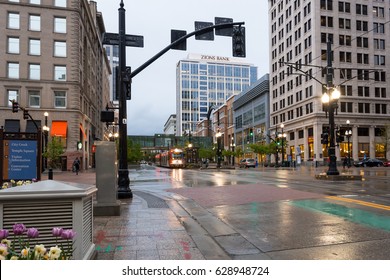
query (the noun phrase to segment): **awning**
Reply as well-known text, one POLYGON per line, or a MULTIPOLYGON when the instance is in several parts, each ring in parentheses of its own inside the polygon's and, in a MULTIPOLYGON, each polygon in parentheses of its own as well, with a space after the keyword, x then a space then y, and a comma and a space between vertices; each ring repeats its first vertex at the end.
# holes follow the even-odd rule
POLYGON ((52 121, 52 125, 50 129, 51 134, 49 135, 54 136, 66 138, 67 136, 67 121, 52 121))
MULTIPOLYGON (((25 132, 28 133, 37 133, 37 129, 33 121, 31 120, 27 120, 27 123, 25 132)), ((35 120, 35 124, 36 123, 38 127, 41 127, 41 121, 39 120, 35 120)))
POLYGON ((6 119, 5 121, 4 132, 11 133, 19 133, 20 131, 20 120, 12 119, 6 119))

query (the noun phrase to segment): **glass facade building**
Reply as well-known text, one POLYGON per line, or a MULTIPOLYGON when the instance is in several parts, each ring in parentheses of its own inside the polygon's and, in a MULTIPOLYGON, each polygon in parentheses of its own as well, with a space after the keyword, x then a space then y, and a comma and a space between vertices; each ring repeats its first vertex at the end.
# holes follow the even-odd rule
POLYGON ((214 106, 218 107, 224 104, 229 97, 240 93, 248 88, 257 81, 257 67, 245 62, 241 59, 215 56, 190 54, 187 59, 179 61, 177 65, 176 114, 177 120, 176 135, 181 136, 186 131, 195 131, 197 122, 206 119, 210 107, 214 106))

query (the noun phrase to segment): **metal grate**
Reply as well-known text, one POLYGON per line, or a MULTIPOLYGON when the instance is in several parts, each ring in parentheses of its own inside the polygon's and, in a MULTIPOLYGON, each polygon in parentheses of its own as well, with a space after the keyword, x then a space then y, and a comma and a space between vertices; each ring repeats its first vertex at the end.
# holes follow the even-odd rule
POLYGON ((140 197, 145 200, 148 206, 148 208, 169 208, 168 204, 162 199, 148 193, 137 191, 133 191, 134 194, 140 197))
POLYGON ((87 253, 93 242, 93 205, 92 196, 90 196, 83 201, 83 217, 82 226, 83 228, 82 253, 84 257, 87 253))

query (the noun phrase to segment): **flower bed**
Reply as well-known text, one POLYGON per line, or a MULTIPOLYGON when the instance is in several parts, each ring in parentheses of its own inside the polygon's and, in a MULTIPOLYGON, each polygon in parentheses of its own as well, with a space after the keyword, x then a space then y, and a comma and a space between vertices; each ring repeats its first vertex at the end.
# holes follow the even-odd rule
POLYGON ((34 244, 33 240, 39 237, 39 230, 33 227, 27 229, 24 224, 16 223, 13 227, 13 235, 12 240, 9 240, 9 231, 5 229, 0 229, 0 237, 1 241, 0 248, 0 260, 68 260, 72 258, 73 252, 73 239, 76 234, 72 229, 64 229, 56 227, 52 229, 52 234, 56 241, 48 251, 43 244, 34 244), (59 239, 67 240, 66 241, 65 245, 57 245, 59 239))

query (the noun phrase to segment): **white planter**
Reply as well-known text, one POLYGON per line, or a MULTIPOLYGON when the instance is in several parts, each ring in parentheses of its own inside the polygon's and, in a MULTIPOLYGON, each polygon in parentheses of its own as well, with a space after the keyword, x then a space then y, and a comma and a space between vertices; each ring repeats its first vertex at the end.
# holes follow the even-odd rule
POLYGON ((24 186, 0 190, 0 228, 8 229, 12 235, 12 226, 16 223, 21 223, 25 224, 27 228, 34 227, 38 229, 40 234, 34 244, 38 243, 47 246, 51 246, 55 245, 55 237, 52 236, 52 227, 61 227, 64 229, 73 229, 76 233, 73 248, 73 259, 80 260, 90 259, 94 256, 95 246, 93 242, 93 195, 97 190, 95 186, 91 186, 50 180, 47 180, 24 186))

